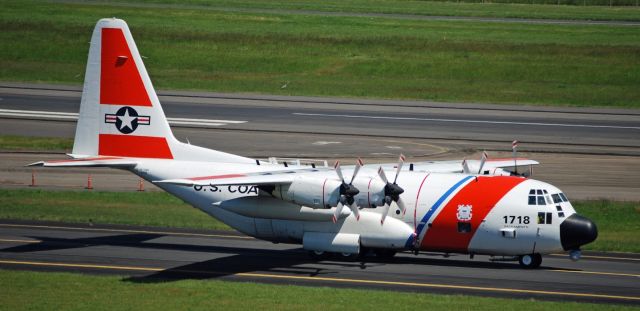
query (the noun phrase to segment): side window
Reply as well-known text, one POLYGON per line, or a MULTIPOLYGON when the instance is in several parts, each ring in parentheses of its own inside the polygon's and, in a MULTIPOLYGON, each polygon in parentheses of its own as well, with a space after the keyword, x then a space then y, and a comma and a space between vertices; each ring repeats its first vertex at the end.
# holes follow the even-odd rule
POLYGON ((458 222, 457 228, 459 233, 470 233, 472 230, 471 223, 469 222, 458 222))
POLYGON ((538 224, 552 224, 552 213, 539 212, 538 214, 537 221, 538 224))

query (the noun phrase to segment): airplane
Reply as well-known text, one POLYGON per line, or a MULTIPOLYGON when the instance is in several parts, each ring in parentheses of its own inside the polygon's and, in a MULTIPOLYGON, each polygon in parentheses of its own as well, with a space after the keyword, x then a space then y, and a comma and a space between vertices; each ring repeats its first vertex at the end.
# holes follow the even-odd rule
MULTIPOLYGON (((259 160, 200 147, 179 141, 174 137, 127 24, 122 19, 106 18, 98 21, 92 34, 76 132, 70 159, 38 162, 29 165, 60 168, 79 167, 105 167, 128 170, 244 234, 267 241, 299 244, 315 258, 325 258, 329 255, 351 257, 364 255, 390 258, 400 251, 452 253, 475 255, 490 255, 494 260, 516 260, 524 268, 535 268, 541 265, 542 255, 568 251, 571 259, 578 260, 581 255, 580 247, 597 239, 597 227, 591 220, 578 214, 562 191, 553 185, 511 172, 506 168, 514 166, 513 159, 488 159, 486 155, 479 161, 431 161, 406 164, 402 154, 398 162, 377 165, 365 164, 359 158, 353 166, 319 164, 300 161, 259 160)), ((518 159, 518 166, 539 164, 534 160, 518 159)))

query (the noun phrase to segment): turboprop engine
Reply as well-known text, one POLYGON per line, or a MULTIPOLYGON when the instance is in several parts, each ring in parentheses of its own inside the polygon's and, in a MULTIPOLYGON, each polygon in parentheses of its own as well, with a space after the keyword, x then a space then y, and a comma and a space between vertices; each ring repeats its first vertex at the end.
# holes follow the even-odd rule
POLYGON ((404 156, 400 155, 393 183, 388 180, 382 167, 378 171, 379 178, 370 178, 356 179, 358 173, 363 165, 362 159, 358 159, 350 183, 345 181, 338 161, 334 167, 338 179, 299 176, 290 185, 278 185, 270 192, 277 198, 311 208, 336 208, 334 214, 333 221, 336 222, 342 212, 343 206, 348 206, 358 220, 360 216, 359 208, 375 208, 383 205, 383 211, 380 224, 383 224, 393 201, 404 214, 406 210, 404 203, 399 196, 405 191, 396 183, 404 162, 404 156), (358 189, 367 189, 363 193, 358 189))

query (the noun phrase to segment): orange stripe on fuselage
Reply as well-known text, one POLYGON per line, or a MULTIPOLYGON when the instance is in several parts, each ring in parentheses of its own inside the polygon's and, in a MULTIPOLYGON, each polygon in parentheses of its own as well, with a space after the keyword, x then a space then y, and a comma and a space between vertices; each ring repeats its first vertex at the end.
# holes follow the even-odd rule
POLYGON ((101 53, 100 92, 100 104, 113 105, 140 106, 152 106, 147 92, 122 30, 118 28, 102 28, 101 53))
POLYGON ((138 136, 110 134, 99 134, 99 155, 110 156, 138 157, 141 158, 150 158, 173 159, 173 155, 167 142, 166 138, 162 137, 138 136))
POLYGON ((423 238, 420 248, 424 250, 452 252, 467 252, 469 243, 483 220, 495 205, 511 190, 526 179, 525 178, 505 176, 485 177, 479 176, 476 181, 472 180, 452 198, 437 216, 423 238), (470 221, 472 230, 468 233, 459 233, 457 213, 460 205, 472 205, 472 216, 470 221))

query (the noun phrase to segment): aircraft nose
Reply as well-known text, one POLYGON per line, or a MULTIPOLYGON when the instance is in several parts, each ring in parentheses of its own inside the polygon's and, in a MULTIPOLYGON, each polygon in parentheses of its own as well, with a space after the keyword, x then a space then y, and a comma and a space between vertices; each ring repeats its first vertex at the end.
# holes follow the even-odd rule
POLYGON ((587 218, 577 214, 573 214, 562 222, 560 225, 560 232, 561 244, 564 250, 574 250, 579 249, 579 247, 594 241, 598 236, 597 228, 594 222, 587 218))

